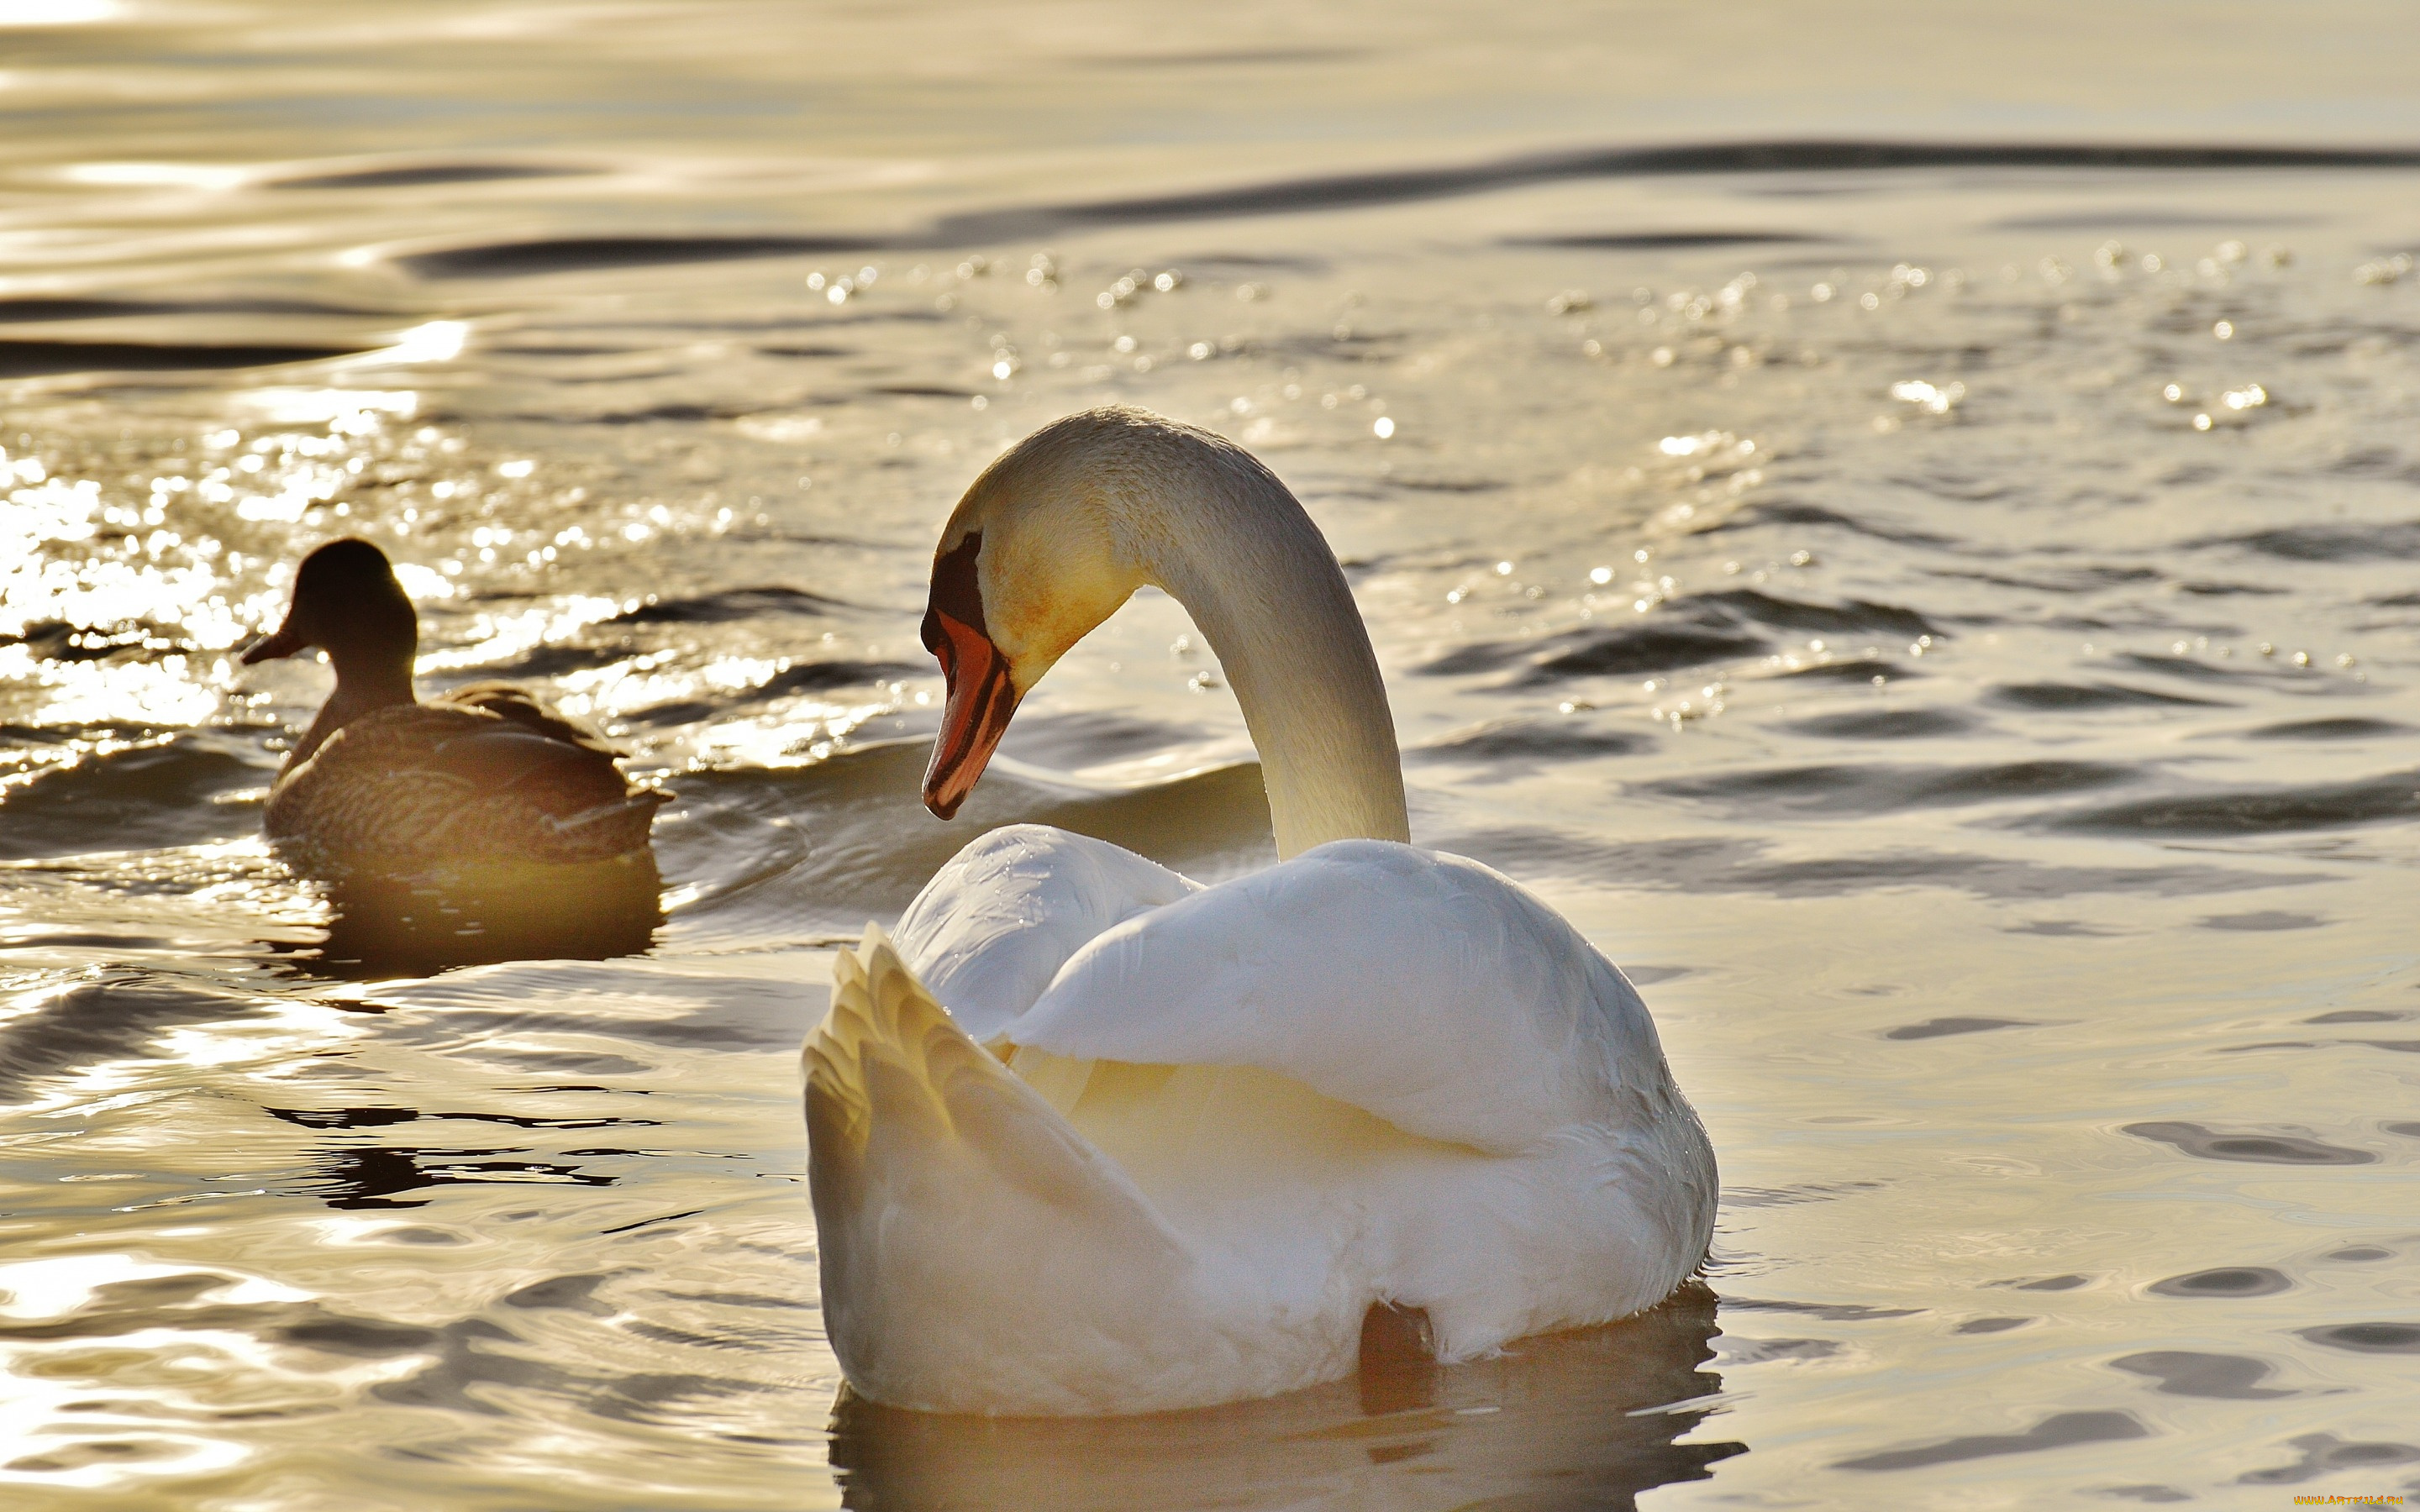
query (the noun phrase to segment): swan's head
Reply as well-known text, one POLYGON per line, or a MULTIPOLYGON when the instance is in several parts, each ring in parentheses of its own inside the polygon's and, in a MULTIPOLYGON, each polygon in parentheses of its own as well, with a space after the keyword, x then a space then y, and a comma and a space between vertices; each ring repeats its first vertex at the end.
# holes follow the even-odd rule
POLYGON ((1003 734, 1019 700, 1070 647, 1108 618, 1146 580, 1135 539, 1134 493, 1160 486, 1179 426, 1136 410, 1102 409, 1069 417, 1042 429, 1002 455, 968 489, 943 531, 935 560, 923 642, 940 661, 948 687, 943 722, 923 788, 925 804, 939 817, 951 818, 976 783, 1003 734))
POLYGON ((349 537, 325 544, 307 555, 298 569, 291 606, 280 629, 243 651, 241 661, 246 665, 285 657, 316 647, 326 650, 340 680, 349 675, 381 681, 399 676, 408 680, 417 643, 416 614, 382 550, 368 541, 349 537))

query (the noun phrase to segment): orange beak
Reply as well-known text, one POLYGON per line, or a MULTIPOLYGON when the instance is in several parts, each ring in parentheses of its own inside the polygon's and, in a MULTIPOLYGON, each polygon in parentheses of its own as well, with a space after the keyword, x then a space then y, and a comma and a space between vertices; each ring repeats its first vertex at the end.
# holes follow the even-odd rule
POLYGON ((985 632, 935 607, 923 620, 923 641, 942 664, 947 690, 942 724, 923 787, 923 803, 937 817, 951 819, 975 786, 1011 721, 1019 698, 1005 657, 985 632))

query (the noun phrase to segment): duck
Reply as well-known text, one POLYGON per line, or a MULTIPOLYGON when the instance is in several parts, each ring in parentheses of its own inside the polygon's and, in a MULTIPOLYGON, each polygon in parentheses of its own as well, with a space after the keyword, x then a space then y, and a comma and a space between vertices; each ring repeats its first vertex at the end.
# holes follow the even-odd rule
POLYGON ((628 782, 615 763, 619 753, 591 728, 558 715, 527 691, 505 682, 473 683, 423 701, 413 687, 418 617, 383 550, 369 541, 347 537, 318 546, 299 563, 289 609, 279 628, 243 651, 245 666, 322 649, 336 674, 335 687, 290 751, 268 795, 264 825, 272 843, 310 872, 391 874, 504 863, 582 866, 648 854, 653 816, 668 794, 628 782))
POLYGON ((1479 862, 1413 844, 1394 729, 1380 668, 1340 564, 1302 504, 1258 458, 1213 432, 1118 406, 1057 420, 1001 455, 967 489, 939 538, 922 631, 947 686, 923 800, 948 820, 972 791, 1023 697, 1061 656, 1146 584, 1179 600, 1219 660, 1259 755, 1279 860, 1208 887, 1117 845, 1047 826, 1010 824, 975 839, 939 870, 889 933, 876 923, 833 958, 828 1011, 802 1048, 809 1179, 827 1334, 853 1394, 883 1406, 987 1415, 1091 1416, 1185 1410, 1274 1396, 1354 1375, 1375 1338, 1444 1364, 1484 1356, 1529 1335, 1604 1323, 1648 1310, 1687 1282, 1707 1257, 1717 1188, 1712 1142, 1669 1071, 1649 1010, 1615 964, 1536 895, 1479 862))

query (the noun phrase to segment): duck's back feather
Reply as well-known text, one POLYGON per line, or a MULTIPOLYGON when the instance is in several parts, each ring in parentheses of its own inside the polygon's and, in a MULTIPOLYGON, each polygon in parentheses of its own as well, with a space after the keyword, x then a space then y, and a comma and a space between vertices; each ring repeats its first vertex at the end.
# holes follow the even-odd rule
POLYGON ((626 753, 609 743, 593 728, 554 712, 520 686, 500 681, 479 681, 453 688, 426 702, 429 705, 472 709, 492 714, 521 730, 553 742, 583 749, 611 761, 626 753))
POLYGON ((577 731, 514 689, 515 698, 439 700, 380 708, 349 721, 275 785, 268 804, 267 831, 315 867, 397 869, 508 859, 570 863, 602 860, 644 848, 660 793, 633 789, 614 765, 611 748, 592 735, 558 740, 546 732, 551 725, 577 731))

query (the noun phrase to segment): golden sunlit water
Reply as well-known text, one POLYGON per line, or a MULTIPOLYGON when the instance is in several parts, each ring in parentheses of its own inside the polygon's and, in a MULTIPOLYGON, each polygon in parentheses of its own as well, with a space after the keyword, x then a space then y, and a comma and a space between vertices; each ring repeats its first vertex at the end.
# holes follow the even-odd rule
POLYGON ((123 1508, 914 1508, 2288 1505, 2296 1496, 2420 1495, 2420 36, 2399 5, 1000 7, 0 0, 0 1504, 123 1508), (820 1326, 796 1048, 822 1010, 832 943, 884 920, 981 827, 1034 819, 1105 836, 1208 880, 1269 859, 1268 819, 1235 703, 1181 609, 1146 594, 1039 686, 967 812, 944 825, 916 801, 940 684, 916 635, 938 525, 990 456, 1048 418, 1116 399, 1211 426, 1256 450, 1302 498, 1344 560, 1394 699, 1419 841, 1482 859, 1533 887, 1633 973, 1721 1158, 1725 1202, 1704 1282, 1631 1323, 1206 1414, 1063 1424, 923 1419, 845 1399, 820 1326), (258 835, 267 785, 329 683, 309 662, 238 668, 311 545, 348 532, 379 542, 423 612, 423 687, 508 676, 609 729, 676 798, 657 822, 664 911, 539 944, 434 894, 328 893, 289 874, 258 835), (408 949, 359 941, 409 914, 408 949))

